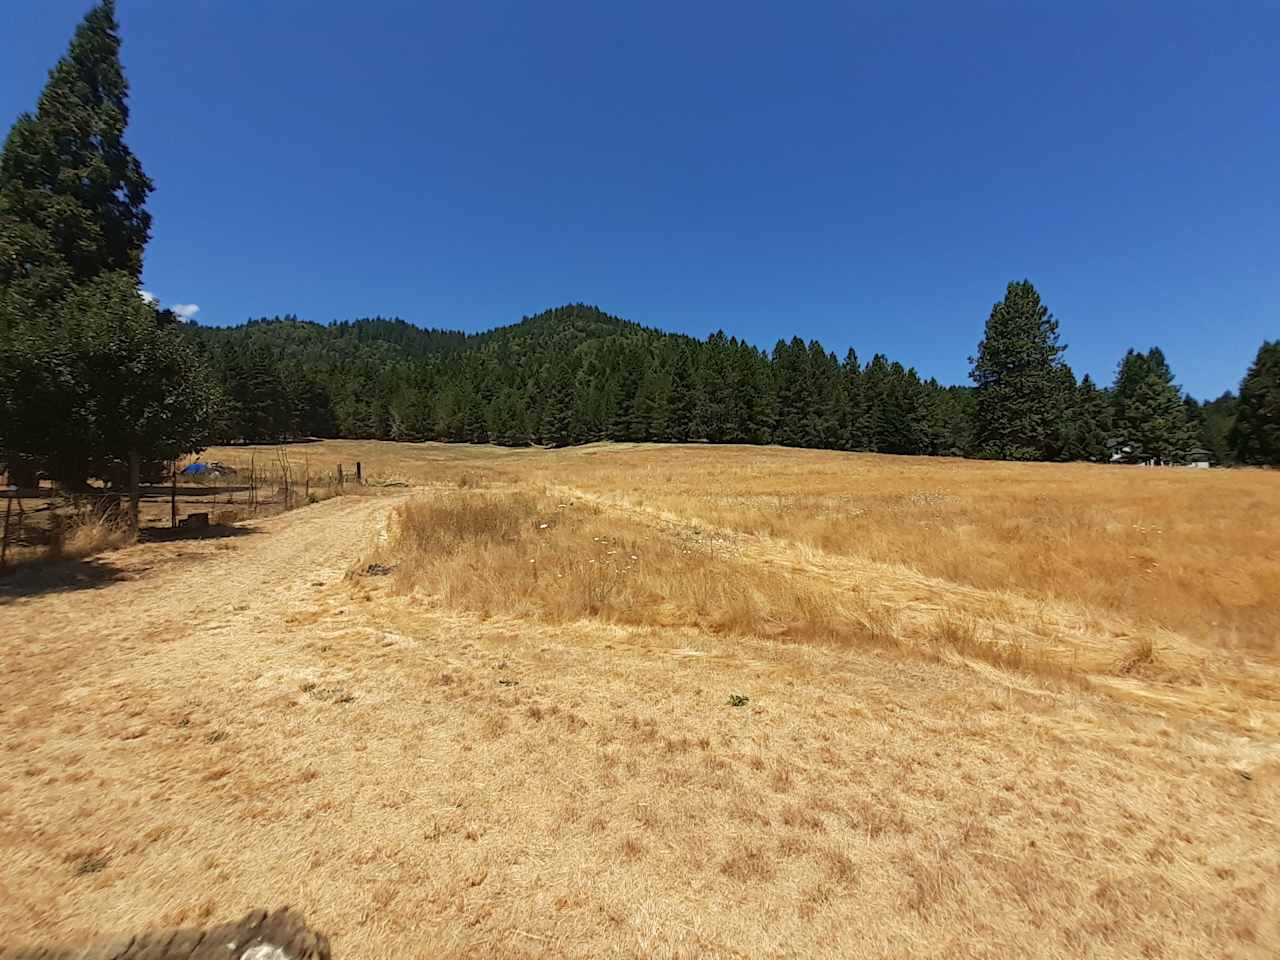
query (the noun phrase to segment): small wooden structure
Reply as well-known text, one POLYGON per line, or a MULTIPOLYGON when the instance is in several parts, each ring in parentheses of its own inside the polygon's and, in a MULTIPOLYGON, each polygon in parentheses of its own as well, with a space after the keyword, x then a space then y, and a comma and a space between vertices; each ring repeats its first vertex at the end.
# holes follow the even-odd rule
POLYGON ((205 929, 173 929, 134 936, 126 936, 83 945, 10 949, 0 946, 0 960, 216 960, 331 960, 330 947, 326 937, 307 928, 300 914, 285 908, 273 913, 255 910, 239 921, 205 929))

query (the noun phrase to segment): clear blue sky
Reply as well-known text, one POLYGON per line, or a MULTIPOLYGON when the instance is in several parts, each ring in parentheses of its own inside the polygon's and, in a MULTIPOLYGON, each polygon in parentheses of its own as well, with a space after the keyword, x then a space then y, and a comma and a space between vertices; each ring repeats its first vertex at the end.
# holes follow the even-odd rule
MULTIPOLYGON (((820 339, 830 350, 883 351, 945 382, 963 382, 988 311, 1009 279, 1032 278, 1060 322, 1070 364, 1108 383, 1125 347, 1162 345, 1182 385, 1201 398, 1235 387, 1262 339, 1280 337, 1280 4, 1272 2, 966 3, 424 3, 417 0, 120 0, 125 65, 133 85, 131 143, 157 184, 144 285, 167 303, 198 303, 201 322, 224 324, 283 311, 320 321, 378 314, 475 331, 574 300, 644 323, 703 335, 719 327, 767 347, 780 335, 820 339)), ((30 107, 90 0, 7 0, 0 35, 0 122, 30 107)))

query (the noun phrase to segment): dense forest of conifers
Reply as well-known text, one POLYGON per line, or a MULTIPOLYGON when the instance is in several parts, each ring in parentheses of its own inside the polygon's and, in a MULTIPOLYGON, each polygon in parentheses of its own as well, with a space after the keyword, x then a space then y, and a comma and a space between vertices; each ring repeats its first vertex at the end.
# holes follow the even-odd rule
POLYGON ((772 356, 720 332, 704 341, 643 327, 581 304, 550 310, 512 326, 477 335, 420 329, 398 320, 373 319, 319 326, 290 317, 256 320, 235 329, 188 328, 200 342, 227 398, 219 435, 222 440, 265 440, 303 435, 388 439, 567 445, 601 440, 737 442, 910 453, 962 452, 967 444, 968 390, 942 387, 878 355, 864 367, 851 350, 842 362, 815 342, 780 343, 772 356))
POLYGON ((1057 324, 1030 281, 1013 281, 991 310, 971 361, 972 387, 945 386, 879 354, 864 362, 850 349, 840 358, 815 341, 780 340, 769 353, 720 331, 703 340, 632 324, 581 304, 554 309, 476 336, 378 318, 322 326, 285 316, 224 329, 185 324, 139 291, 152 220, 145 204, 154 186, 123 138, 130 112, 113 0, 101 0, 85 17, 50 75, 34 111, 19 115, 0 150, 0 470, 22 487, 45 477, 77 491, 96 481, 133 491, 132 520, 138 522, 139 482, 144 473, 219 442, 273 442, 307 436, 565 445, 603 440, 774 444, 899 454, 946 454, 1010 459, 1181 462, 1201 446, 1223 463, 1280 464, 1280 340, 1264 343, 1235 395, 1200 404, 1182 394, 1160 349, 1127 352, 1108 386, 1077 378, 1064 358, 1057 324))
MULTIPOLYGON (((302 436, 565 445, 603 440, 748 443, 905 454, 1008 455, 982 440, 974 387, 943 386, 880 354, 863 363, 851 348, 841 359, 815 341, 779 340, 770 354, 720 331, 703 340, 636 325, 579 304, 560 307, 480 335, 420 328, 396 319, 373 318, 318 326, 290 316, 255 320, 234 328, 187 327, 225 394, 214 436, 219 441, 268 441, 302 436)), ((1151 377, 1176 397, 1176 415, 1161 422, 1166 460, 1193 447, 1205 447, 1222 463, 1235 459, 1229 436, 1236 400, 1230 393, 1206 405, 1177 393, 1161 353, 1127 355, 1114 386, 1100 389, 1087 375, 1079 382, 1061 361, 1053 364, 1052 407, 1038 448, 1021 453, 1026 459, 1107 460, 1120 441, 1139 436, 1145 412, 1130 380, 1151 377)), ((1130 453, 1161 448, 1160 438, 1145 438, 1130 453)))

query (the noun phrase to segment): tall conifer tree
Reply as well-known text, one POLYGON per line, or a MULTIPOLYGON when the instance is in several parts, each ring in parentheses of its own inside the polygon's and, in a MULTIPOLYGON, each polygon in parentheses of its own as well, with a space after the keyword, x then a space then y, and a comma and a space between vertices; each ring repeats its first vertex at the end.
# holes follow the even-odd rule
POLYGON ((1089 374, 1085 374, 1076 389, 1075 404, 1076 413, 1074 434, 1069 438, 1066 450, 1067 458, 1094 461, 1104 461, 1110 456, 1107 441, 1112 438, 1112 414, 1110 397, 1104 391, 1099 389, 1089 374))
POLYGON ((1198 432, 1188 416, 1181 392, 1174 383, 1174 377, 1163 353, 1158 347, 1152 347, 1146 354, 1130 349, 1121 361, 1112 393, 1114 408, 1114 425, 1119 439, 1136 448, 1139 456, 1162 463, 1172 463, 1199 443, 1198 432))
POLYGON ((214 417, 215 390, 190 342, 179 333, 173 316, 143 302, 137 288, 151 221, 144 204, 153 186, 123 139, 128 120, 127 94, 113 0, 103 0, 83 19, 65 54, 51 72, 35 112, 18 117, 0 153, 0 458, 24 475, 41 467, 65 483, 81 488, 91 475, 134 488, 133 515, 136 523, 138 479, 144 460, 166 459, 200 448, 214 417))
POLYGON ((1041 301, 1031 281, 1009 282, 1004 300, 993 306, 977 356, 971 359, 977 406, 976 444, 981 454, 1007 459, 1044 459, 1054 454, 1056 427, 1063 399, 1060 356, 1066 348, 1058 343, 1058 323, 1041 301))
POLYGON ((777 443, 788 446, 803 446, 806 442, 807 422, 812 406, 812 383, 809 373, 809 356, 807 347, 802 339, 797 336, 788 341, 779 340, 775 346, 772 354, 776 392, 776 420, 775 437, 777 443))
POLYGON ((1214 461, 1220 464, 1231 464, 1237 461, 1237 452, 1229 440, 1238 415, 1238 397, 1229 390, 1218 397, 1201 405, 1200 410, 1202 423, 1201 434, 1203 446, 1210 451, 1214 461))
POLYGON ((121 271, 137 280, 141 276, 143 252, 150 235, 151 218, 144 206, 153 185, 123 138, 128 121, 128 86, 119 57, 120 46, 114 0, 103 0, 82 21, 66 53, 51 72, 35 112, 21 115, 9 133, 0 158, 0 323, 18 311, 35 312, 63 297, 72 284, 86 282, 106 272, 121 271))
POLYGON ((1253 363, 1241 384, 1235 422, 1229 433, 1229 442, 1238 460, 1243 463, 1263 465, 1280 465, 1280 341, 1263 342, 1253 363))
POLYGON ((838 392, 839 403, 838 426, 839 448, 846 450, 866 450, 869 413, 860 364, 855 350, 850 346, 841 365, 838 392))

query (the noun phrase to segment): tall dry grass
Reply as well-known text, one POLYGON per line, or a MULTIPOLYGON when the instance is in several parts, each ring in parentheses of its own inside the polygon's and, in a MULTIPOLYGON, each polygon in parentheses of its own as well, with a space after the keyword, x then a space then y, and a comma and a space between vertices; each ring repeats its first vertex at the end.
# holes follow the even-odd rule
POLYGON ((1280 472, 1256 470, 1201 471, 1078 464, 1014 464, 735 447, 655 448, 647 445, 606 457, 569 453, 559 457, 529 457, 530 477, 589 491, 600 497, 750 535, 803 545, 832 554, 895 564, 962 585, 1072 603, 1179 631, 1212 647, 1274 653, 1280 650, 1280 488, 1280 472))
POLYGON ((588 502, 566 501, 524 491, 455 489, 443 491, 396 507, 375 551, 358 566, 356 574, 372 563, 394 568, 395 588, 442 606, 490 617, 528 618, 551 624, 594 619, 627 626, 676 627, 783 642, 893 649, 931 657, 977 660, 1007 670, 1064 678, 1074 672, 1017 638, 998 634, 986 623, 953 611, 908 621, 899 611, 850 584, 841 586, 764 567, 739 555, 732 541, 680 528, 660 532, 588 502))
POLYGON ((557 502, 552 498, 519 492, 455 490, 399 506, 393 515, 385 557, 395 564, 397 586, 437 596, 443 603, 487 615, 532 616, 550 623, 596 618, 618 623, 700 627, 717 632, 738 632, 789 637, 812 636, 834 639, 854 632, 858 613, 833 595, 821 593, 791 578, 753 578, 713 541, 661 537, 589 504, 557 502))
MULTIPOLYGON (((1273 654, 1280 648, 1280 522, 1280 475, 1273 471, 1163 469, 1085 464, 1019 464, 736 446, 617 444, 553 450, 327 440, 304 448, 315 466, 363 461, 367 475, 429 487, 549 489, 591 496, 598 501, 827 554, 900 566, 949 583, 1046 602, 1064 602, 1152 629, 1172 630, 1213 649, 1273 654)), ((208 455, 231 462, 251 456, 245 448, 223 448, 208 455)))
POLYGON ((5 558, 5 567, 11 569, 37 567, 87 559, 99 554, 126 546, 135 541, 135 534, 128 522, 114 518, 107 518, 92 512, 85 512, 60 521, 58 526, 49 533, 45 544, 10 546, 5 558))

